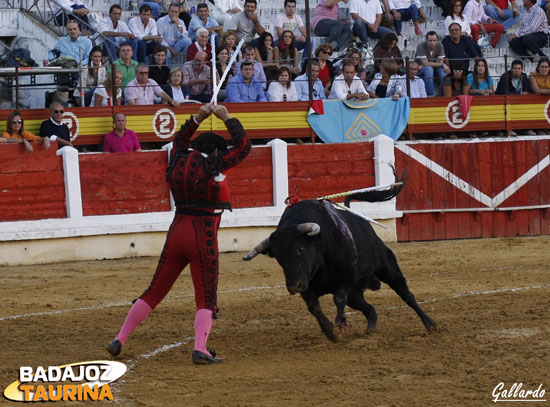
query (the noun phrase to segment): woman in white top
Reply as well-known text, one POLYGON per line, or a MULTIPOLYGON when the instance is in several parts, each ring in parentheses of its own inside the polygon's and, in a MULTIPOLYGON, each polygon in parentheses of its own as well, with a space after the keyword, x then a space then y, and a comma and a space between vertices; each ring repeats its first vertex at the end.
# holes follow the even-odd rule
POLYGON ((184 76, 182 71, 179 67, 175 69, 171 70, 169 75, 168 84, 161 87, 172 99, 180 103, 186 102, 186 97, 188 98, 189 93, 187 88, 183 84, 183 80, 184 76))
POLYGON ((453 23, 457 23, 461 26, 462 34, 463 35, 471 36, 471 32, 470 23, 467 17, 463 15, 463 6, 461 0, 452 0, 450 3, 450 15, 445 18, 444 23, 446 32, 448 32, 449 25, 453 23))
POLYGON ((291 80, 291 73, 289 67, 281 67, 278 72, 277 81, 272 82, 269 86, 268 91, 268 99, 270 102, 291 101, 298 101, 299 97, 296 88, 294 84, 291 80))
POLYGON ((395 60, 383 60, 380 66, 380 72, 375 75, 367 90, 371 98, 383 98, 390 97, 394 100, 398 100, 402 96, 406 94, 406 91, 403 86, 404 82, 397 73, 399 66, 395 60))
POLYGON ((95 88, 103 83, 106 78, 106 69, 103 65, 103 54, 100 46, 94 46, 90 52, 89 59, 88 69, 81 72, 82 82, 85 92, 85 106, 90 106, 95 88))
POLYGON ((122 73, 119 71, 115 71, 115 82, 114 86, 116 94, 115 100, 113 101, 112 93, 113 89, 111 76, 107 77, 102 85, 97 87, 94 92, 90 106, 112 106, 114 105, 121 106, 122 92, 120 87, 122 82, 122 73))

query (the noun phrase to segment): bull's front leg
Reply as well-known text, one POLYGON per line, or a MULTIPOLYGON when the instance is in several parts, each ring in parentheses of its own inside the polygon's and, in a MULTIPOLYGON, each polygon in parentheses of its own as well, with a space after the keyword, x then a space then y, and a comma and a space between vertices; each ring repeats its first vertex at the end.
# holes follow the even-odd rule
POLYGON ((317 320, 323 333, 326 335, 329 340, 333 342, 337 342, 337 339, 333 332, 334 326, 327 318, 322 311, 320 305, 319 300, 319 296, 309 290, 300 294, 306 303, 309 311, 317 320))
POLYGON ((348 291, 342 288, 338 288, 335 292, 333 296, 333 300, 336 306, 337 310, 336 318, 335 320, 335 324, 343 333, 347 334, 349 331, 349 327, 348 327, 346 318, 344 315, 345 306, 347 303, 348 291))

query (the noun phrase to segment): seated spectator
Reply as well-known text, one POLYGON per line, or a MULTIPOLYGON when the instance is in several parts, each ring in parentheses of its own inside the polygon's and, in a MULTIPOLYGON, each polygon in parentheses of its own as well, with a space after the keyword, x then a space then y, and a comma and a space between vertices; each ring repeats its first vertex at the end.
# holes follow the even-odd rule
POLYGON ((80 29, 94 33, 94 31, 90 24, 88 16, 90 10, 79 0, 54 0, 53 9, 56 25, 61 27, 65 26, 69 21, 73 20, 77 21, 80 29), (83 23, 85 27, 81 27, 83 23))
POLYGON ((344 21, 340 20, 338 3, 340 2, 347 3, 348 0, 320 0, 315 9, 313 17, 311 21, 311 28, 316 36, 326 37, 326 42, 330 44, 331 48, 336 50, 345 49, 347 43, 352 34, 350 28, 344 21))
POLYGON ((186 61, 193 61, 194 57, 197 52, 202 51, 206 53, 208 61, 210 61, 212 57, 212 47, 210 43, 210 39, 207 30, 203 28, 199 28, 196 33, 196 40, 188 47, 186 57, 186 61))
MULTIPOLYGON (((218 49, 216 67, 216 71, 217 83, 219 83, 223 74, 226 70, 228 66, 229 54, 229 50, 224 47, 218 49)), ((226 94, 226 86, 229 81, 233 76, 231 69, 227 75, 222 85, 218 94, 218 101, 224 101, 226 94)))
POLYGON ((50 141, 48 137, 39 137, 29 132, 24 129, 24 120, 22 115, 18 110, 11 112, 6 121, 6 131, 4 131, 0 137, 0 143, 16 143, 23 144, 27 150, 27 151, 32 152, 33 148, 29 141, 42 141, 44 148, 49 150, 50 146, 50 141))
POLYGON ((416 35, 423 35, 419 25, 419 17, 427 21, 427 17, 422 7, 420 0, 393 0, 393 3, 389 3, 391 13, 392 13, 396 32, 399 36, 401 34, 403 22, 412 20, 414 25, 416 35))
POLYGON ((243 10, 242 6, 238 0, 214 0, 214 7, 212 10, 212 16, 222 27, 226 32, 225 28, 229 26, 231 23, 232 18, 243 10))
POLYGON ((190 94, 190 99, 199 101, 203 103, 209 103, 212 97, 211 74, 211 70, 207 63, 207 53, 200 51, 195 54, 194 60, 186 62, 183 67, 184 79, 184 84, 189 88, 190 94))
POLYGON ((408 73, 407 75, 402 75, 401 78, 403 81, 402 89, 406 91, 402 95, 403 97, 407 95, 407 85, 406 81, 409 80, 409 87, 410 91, 409 96, 411 98, 426 98, 427 96, 424 83, 422 79, 417 76, 419 69, 419 64, 413 60, 409 62, 408 73))
POLYGON ((393 59, 397 62, 398 66, 398 71, 402 71, 404 62, 403 61, 401 52, 397 44, 397 36, 392 31, 382 37, 375 46, 373 50, 374 64, 374 71, 379 73, 381 61, 385 59, 393 59))
POLYGON ((257 0, 245 0, 243 11, 234 15, 230 23, 227 28, 235 31, 239 40, 244 39, 245 43, 255 45, 254 39, 256 34, 261 35, 265 30, 259 18, 257 11, 257 0))
POLYGON ((269 82, 275 79, 277 75, 279 66, 278 65, 278 48, 273 46, 273 37, 270 32, 265 31, 260 37, 258 41, 258 46, 255 50, 255 59, 262 64, 267 81, 269 82))
POLYGON ((504 26, 497 21, 489 17, 485 13, 481 0, 470 0, 466 5, 464 9, 464 15, 469 21, 473 40, 476 44, 478 42, 480 30, 485 36, 489 33, 493 33, 490 44, 494 48, 495 48, 505 29, 504 26))
POLYGON ((416 51, 416 60, 421 68, 418 74, 418 76, 424 80, 426 92, 428 96, 434 96, 434 81, 437 77, 441 80, 450 73, 449 67, 444 63, 445 55, 443 45, 438 40, 438 35, 433 31, 429 31, 426 36, 426 41, 418 44, 416 51))
MULTIPOLYGON (((103 43, 104 50, 106 50, 111 59, 113 58, 118 48, 124 44, 129 44, 132 48, 134 59, 138 60, 138 55, 144 56, 145 52, 142 48, 144 44, 137 41, 135 36, 130 30, 127 24, 120 20, 122 15, 122 9, 120 5, 115 4, 110 7, 109 11, 109 15, 99 22, 98 30, 103 36, 108 37, 108 40, 104 40, 103 43)), ((145 62, 144 58, 143 60, 138 62, 145 62)))
POLYGON ((176 57, 181 54, 186 55, 188 47, 190 46, 192 42, 188 35, 188 33, 184 23, 179 17, 181 6, 176 3, 171 3, 169 7, 167 15, 158 19, 157 22, 158 33, 163 37, 163 45, 167 47, 169 52, 167 56, 167 63, 170 64, 172 57, 176 57))
POLYGON ((83 89, 85 93, 85 106, 90 106, 95 88, 100 85, 105 81, 107 71, 103 63, 103 54, 100 46, 94 46, 90 52, 88 65, 88 69, 81 72, 82 82, 84 88, 83 89))
MULTIPOLYGON (((362 62, 363 58, 360 50, 356 48, 351 48, 348 52, 344 57, 342 61, 349 60, 354 64, 356 69, 356 73, 364 83, 367 78, 367 71, 362 62)), ((342 73, 340 69, 339 74, 342 73)))
POLYGON ((546 95, 550 95, 550 62, 548 57, 541 57, 537 64, 536 71, 531 72, 529 79, 529 87, 532 93, 546 95))
POLYGON ((470 86, 468 93, 475 96, 478 95, 494 95, 493 81, 488 71, 488 66, 486 60, 482 58, 478 58, 475 62, 473 72, 467 75, 467 79, 470 86))
POLYGON ((247 45, 244 51, 244 57, 242 61, 234 64, 234 75, 236 76, 239 71, 240 73, 240 67, 241 63, 245 62, 249 62, 253 64, 253 74, 255 79, 261 84, 263 89, 265 90, 267 86, 267 82, 263 67, 261 62, 256 61, 255 56, 255 51, 256 52, 254 47, 250 45, 247 45))
POLYGON ((92 43, 90 39, 81 36, 79 26, 77 22, 72 20, 67 23, 67 31, 68 35, 60 38, 52 50, 48 51, 49 61, 51 61, 59 57, 66 57, 74 59, 80 66, 86 66, 89 61, 89 56, 92 49, 92 43))
POLYGON ((223 35, 223 29, 214 18, 210 17, 209 9, 206 3, 199 3, 197 7, 197 15, 193 17, 190 22, 188 31, 189 37, 192 41, 196 41, 196 33, 199 28, 203 28, 207 30, 207 32, 210 42, 210 37, 213 32, 216 36, 215 43, 216 47, 219 47, 220 43, 221 36, 223 35))
POLYGON ((450 14, 444 19, 444 25, 447 32, 451 24, 456 23, 460 25, 461 29, 461 35, 470 36, 472 35, 471 30, 470 21, 463 14, 463 4, 461 0, 451 0, 450 5, 450 14))
POLYGON ((179 67, 170 71, 168 84, 161 87, 172 99, 180 103, 184 103, 189 96, 189 93, 187 87, 183 85, 183 81, 184 77, 183 72, 179 67))
POLYGON ((53 102, 50 106, 50 118, 42 122, 40 128, 40 137, 48 138, 53 142, 57 142, 59 148, 67 146, 74 147, 70 140, 70 132, 68 126, 63 122, 64 106, 58 102, 53 102))
POLYGON ((464 75, 463 67, 461 64, 451 65, 451 74, 444 78, 443 84, 441 90, 441 96, 450 97, 462 95, 468 95, 470 86, 467 79, 464 75))
POLYGON ((520 16, 519 9, 517 5, 516 0, 486 0, 485 12, 487 15, 503 25, 506 31, 507 30, 520 21, 521 17, 520 16), (511 8, 509 7, 509 3, 511 3, 511 8))
POLYGON ((536 0, 523 0, 523 4, 525 8, 521 21, 519 30, 514 34, 510 34, 509 39, 509 44, 513 51, 520 56, 524 57, 529 56, 529 52, 533 55, 545 56, 541 49, 545 47, 548 41, 548 22, 547 17, 543 10, 537 6, 536 0))
MULTIPOLYGON (((229 57, 231 58, 237 47, 238 42, 238 38, 234 30, 229 30, 224 33, 221 40, 220 45, 222 47, 226 47, 229 51, 229 57)), ((241 49, 238 56, 237 57, 237 61, 241 61, 242 59, 242 49, 241 49)))
POLYGON ((153 80, 148 78, 149 68, 146 64, 139 64, 136 70, 137 76, 127 86, 125 90, 125 97, 128 105, 153 105, 155 95, 161 98, 161 100, 175 107, 179 106, 179 103, 175 101, 161 89, 159 85, 153 80))
POLYGON ((135 152, 142 152, 137 134, 133 131, 126 128, 127 119, 124 114, 119 112, 115 114, 113 118, 114 130, 105 135, 103 145, 103 152, 106 153, 135 152))
POLYGON ((298 101, 299 97, 295 85, 291 80, 291 73, 288 67, 283 66, 279 70, 278 75, 276 80, 272 82, 269 86, 268 93, 268 101, 272 102, 291 101, 298 101))
POLYGON ((363 43, 368 43, 368 37, 380 39, 387 34, 394 33, 391 29, 381 26, 380 24, 382 20, 382 9, 379 1, 350 0, 349 11, 353 25, 352 31, 353 35, 358 36, 363 43))
POLYGON ((115 80, 114 87, 112 81, 112 76, 108 76, 105 80, 103 84, 97 87, 94 92, 92 100, 90 106, 120 106, 122 103, 122 92, 121 88, 122 80, 122 73, 116 70, 115 75, 115 80), (113 101, 113 94, 116 95, 113 101))
POLYGON ((528 77, 523 71, 524 66, 522 60, 517 59, 511 62, 511 70, 501 75, 495 94, 501 95, 512 94, 526 94, 530 93, 530 86, 528 77))
POLYGON ((165 64, 167 56, 167 49, 164 45, 160 45, 155 48, 154 57, 154 65, 151 65, 149 71, 149 78, 154 80, 154 81, 161 86, 165 85, 167 83, 170 72, 170 68, 165 64))
POLYGON ((442 9, 442 16, 445 17, 449 16, 450 14, 450 0, 434 0, 434 4, 442 9))
MULTIPOLYGON (((335 69, 332 63, 329 59, 332 55, 332 46, 328 43, 323 43, 316 48, 314 55, 317 59, 319 65, 320 71, 318 76, 322 83, 325 90, 325 96, 329 97, 328 96, 335 76, 335 69)), ((304 63, 302 73, 306 72, 305 71, 306 63, 304 63)))
MULTIPOLYGON (((284 12, 277 15, 274 24, 276 32, 276 35, 279 41, 283 36, 283 32, 288 30, 292 33, 295 39, 295 45, 298 50, 303 50, 306 46, 306 28, 300 16, 296 14, 296 0, 284 0, 284 12)), ((308 54, 306 50, 305 54, 308 54)))
POLYGON ((232 103, 259 102, 267 102, 262 85, 253 75, 253 63, 248 61, 241 62, 240 72, 229 81, 227 87, 227 93, 225 102, 232 103))
MULTIPOLYGON (((124 93, 127 84, 131 81, 136 78, 136 69, 138 65, 138 62, 132 59, 133 54, 133 50, 129 44, 123 44, 119 49, 119 58, 113 62, 112 66, 118 71, 122 73, 123 80, 122 78, 121 88, 124 93)), ((107 70, 107 76, 111 76, 111 66, 107 70)))
POLYGON ((143 1, 140 3, 140 7, 144 5, 147 5, 151 8, 152 12, 152 16, 156 21, 159 17, 162 6, 162 0, 146 0, 148 1, 143 1))
POLYGON ((397 73, 399 68, 399 66, 395 60, 384 60, 380 65, 380 72, 375 75, 368 88, 369 96, 375 98, 383 98, 390 97, 397 101, 402 96, 406 94, 406 89, 404 89, 404 82, 397 73))
POLYGON ((329 99, 366 100, 370 97, 360 78, 356 75, 355 66, 351 61, 345 61, 343 68, 343 73, 335 78, 332 87, 329 99))
POLYGON ((300 71, 298 51, 295 45, 295 41, 294 34, 290 31, 283 31, 282 37, 279 41, 277 47, 278 63, 279 67, 285 66, 290 70, 295 77, 300 71))
POLYGON ((307 65, 306 68, 305 73, 297 77, 294 82, 298 95, 300 101, 309 101, 309 87, 308 81, 312 84, 312 100, 320 100, 326 98, 323 85, 319 78, 319 74, 320 70, 318 61, 314 60, 310 60, 309 63, 311 71, 311 77, 309 81, 308 80, 308 76, 307 65))
POLYGON ((163 38, 158 32, 156 21, 151 18, 152 14, 152 8, 147 4, 142 4, 139 9, 139 15, 130 19, 128 23, 129 28, 132 33, 141 44, 138 48, 139 52, 144 52, 144 54, 137 56, 138 61, 145 62, 146 56, 152 54, 157 46, 163 44, 163 38))
POLYGON ((452 23, 449 27, 449 35, 442 40, 442 44, 444 48, 445 62, 451 69, 451 63, 453 67, 461 66, 460 67, 464 73, 468 72, 470 59, 480 57, 480 55, 477 51, 470 37, 464 36, 461 33, 461 26, 457 23, 452 23))

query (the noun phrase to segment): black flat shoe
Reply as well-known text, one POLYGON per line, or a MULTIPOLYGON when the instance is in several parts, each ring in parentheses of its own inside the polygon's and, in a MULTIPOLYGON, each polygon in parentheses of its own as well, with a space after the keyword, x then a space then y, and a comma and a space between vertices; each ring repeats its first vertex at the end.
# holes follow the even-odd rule
POLYGON ((122 347, 122 346, 120 341, 115 339, 115 340, 112 341, 105 346, 106 350, 113 356, 117 356, 120 354, 122 347))
POLYGON ((215 352, 213 352, 213 356, 211 356, 207 354, 197 350, 192 351, 192 360, 194 364, 208 364, 221 363, 223 359, 217 358, 215 356, 215 352))

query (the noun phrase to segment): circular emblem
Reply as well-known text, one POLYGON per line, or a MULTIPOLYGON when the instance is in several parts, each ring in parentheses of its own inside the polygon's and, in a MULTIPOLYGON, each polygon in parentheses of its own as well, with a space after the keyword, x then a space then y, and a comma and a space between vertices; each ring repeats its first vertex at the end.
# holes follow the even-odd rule
POLYGON ((155 133, 159 138, 166 139, 172 137, 176 130, 177 126, 177 119, 174 113, 170 109, 166 108, 162 108, 157 111, 154 116, 152 125, 155 133))
POLYGON ((68 126, 70 134, 70 141, 72 142, 78 137, 79 131, 79 121, 77 117, 74 113, 66 111, 65 111, 63 115, 62 122, 66 124, 68 126))
POLYGON ((549 124, 550 122, 549 108, 550 106, 550 99, 549 99, 546 104, 544 110, 545 119, 546 119, 549 124))
POLYGON ((447 106, 445 116, 447 122, 449 126, 455 129, 460 129, 467 125, 470 118, 470 114, 469 110, 467 116, 468 117, 464 118, 460 110, 460 104, 458 100, 450 102, 447 106))

